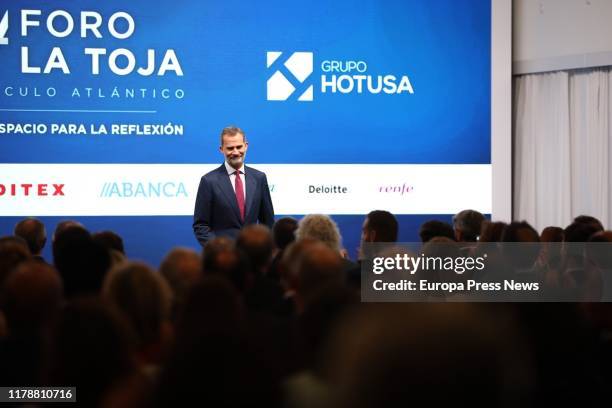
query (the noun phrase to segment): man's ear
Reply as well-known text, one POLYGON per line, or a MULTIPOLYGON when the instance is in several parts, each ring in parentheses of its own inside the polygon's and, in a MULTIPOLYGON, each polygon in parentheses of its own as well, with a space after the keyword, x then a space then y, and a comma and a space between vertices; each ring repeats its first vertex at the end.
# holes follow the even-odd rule
POLYGON ((371 230, 370 233, 370 242, 376 242, 376 230, 371 230))

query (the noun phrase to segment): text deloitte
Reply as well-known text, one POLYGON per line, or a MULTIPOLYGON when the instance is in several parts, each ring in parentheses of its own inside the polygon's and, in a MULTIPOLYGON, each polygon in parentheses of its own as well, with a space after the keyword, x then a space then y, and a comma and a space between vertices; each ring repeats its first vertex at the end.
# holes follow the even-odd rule
POLYGON ((348 192, 348 188, 343 186, 327 186, 323 185, 319 186, 309 185, 308 188, 308 193, 311 194, 345 194, 348 192))
POLYGON ((321 75, 321 92, 340 93, 345 94, 355 92, 360 94, 365 92, 373 94, 378 94, 382 92, 386 94, 398 94, 405 93, 414 94, 414 90, 410 80, 407 75, 398 76, 389 74, 385 75, 372 75, 366 74, 368 67, 366 61, 346 61, 326 60, 321 63, 321 70, 326 73, 331 73, 331 75, 321 75))

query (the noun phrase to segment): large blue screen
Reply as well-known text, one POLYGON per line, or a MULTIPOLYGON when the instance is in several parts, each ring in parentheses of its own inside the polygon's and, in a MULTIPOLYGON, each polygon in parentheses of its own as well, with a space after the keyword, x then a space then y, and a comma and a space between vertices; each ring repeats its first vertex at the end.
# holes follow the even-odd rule
MULTIPOLYGON (((139 256, 157 263, 160 250, 181 242, 197 246, 189 231, 198 177, 223 161, 218 149, 220 129, 231 124, 244 128, 250 145, 247 163, 267 171, 277 215, 322 212, 342 217, 343 233, 357 231, 365 213, 374 209, 387 209, 403 217, 442 218, 468 206, 490 214, 491 132, 491 0, 390 0, 285 2, 280 0, 244 1, 39 1, 25 0, 0 4, 0 217, 0 233, 9 234, 16 217, 29 216, 65 218, 98 217, 112 224, 120 223, 134 241, 131 245, 139 256), (151 244, 132 217, 168 217, 185 225, 151 244), (23 184, 65 184, 62 196, 43 195, 24 190, 23 184), (308 193, 310 186, 330 183, 348 187, 345 196, 308 193), (146 195, 130 195, 141 184, 146 195)), ((351 252, 359 238, 344 236, 351 252)), ((168 220, 157 223, 163 231, 168 220)))

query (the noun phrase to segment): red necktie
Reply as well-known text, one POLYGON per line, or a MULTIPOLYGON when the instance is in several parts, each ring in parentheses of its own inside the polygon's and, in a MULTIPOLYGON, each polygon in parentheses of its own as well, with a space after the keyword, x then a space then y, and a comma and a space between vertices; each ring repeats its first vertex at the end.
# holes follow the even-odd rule
POLYGON ((241 220, 244 221, 245 213, 245 200, 243 186, 239 171, 235 171, 235 191, 238 207, 240 212, 241 220))

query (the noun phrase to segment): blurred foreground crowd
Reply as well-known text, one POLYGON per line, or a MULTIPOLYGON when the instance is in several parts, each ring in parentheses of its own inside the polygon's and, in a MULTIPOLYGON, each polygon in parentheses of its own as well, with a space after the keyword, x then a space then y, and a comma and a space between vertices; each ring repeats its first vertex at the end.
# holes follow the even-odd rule
MULTIPOLYGON (((92 233, 75 220, 59 223, 51 238, 53 260, 40 257, 48 238, 43 223, 32 217, 16 224, 13 235, 0 238, 0 386, 77 386, 77 405, 89 407, 223 406, 308 407, 365 407, 433 405, 504 407, 529 406, 589 406, 599 404, 612 384, 612 307, 605 303, 417 303, 369 304, 360 302, 360 262, 348 260, 337 225, 330 216, 313 214, 300 219, 280 218, 271 230, 258 224, 245 227, 235 241, 221 237, 208 242, 201 253, 185 248, 173 248, 157 268, 129 259, 120 236, 110 231, 92 233)), ((579 216, 566 228, 548 227, 540 234, 525 222, 491 222, 474 210, 465 210, 453 217, 453 225, 433 220, 423 224, 419 232, 422 242, 579 242, 611 242, 612 236, 595 217, 579 216)), ((361 242, 396 242, 399 228, 396 218, 386 211, 373 211, 364 218, 361 242)), ((567 276, 557 276, 561 286, 567 276)))

